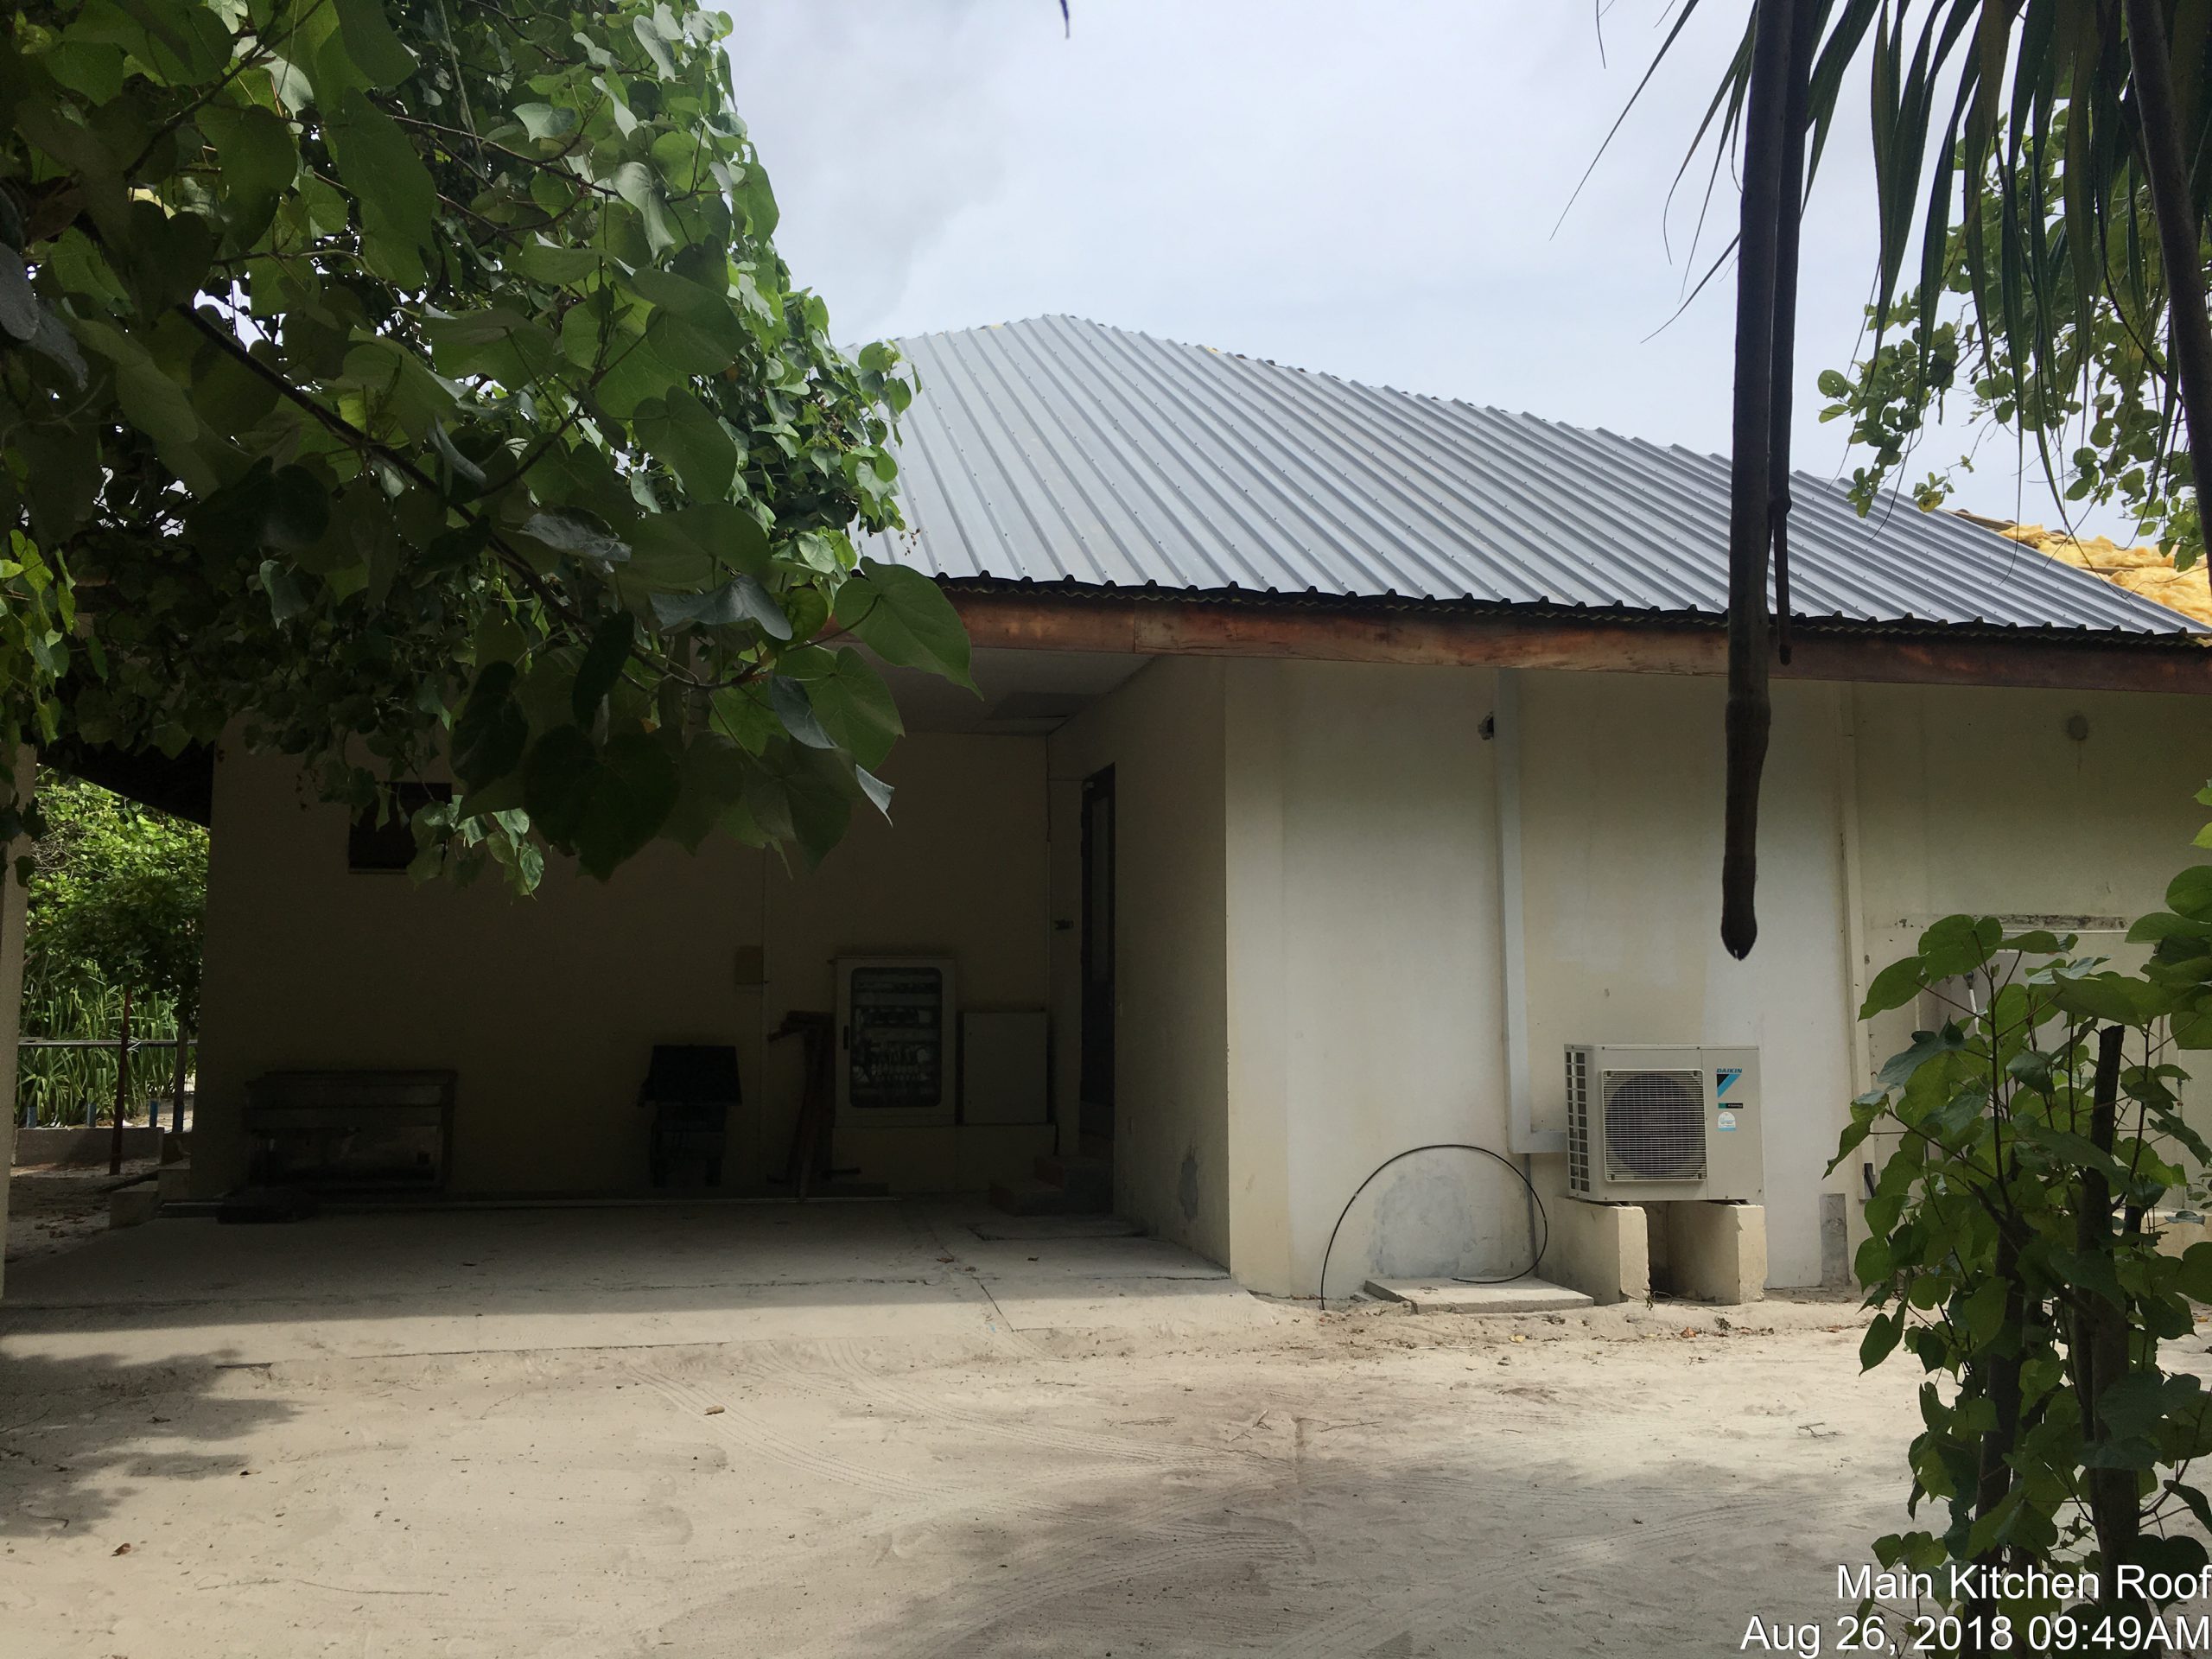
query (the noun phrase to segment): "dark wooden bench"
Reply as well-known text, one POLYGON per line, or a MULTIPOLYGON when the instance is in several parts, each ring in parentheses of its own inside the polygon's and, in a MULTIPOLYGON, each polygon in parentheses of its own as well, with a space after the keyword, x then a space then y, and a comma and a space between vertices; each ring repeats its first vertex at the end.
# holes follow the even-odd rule
POLYGON ((246 1085, 245 1128, 252 1147, 251 1179, 257 1185, 302 1187, 322 1192, 442 1192, 448 1178, 456 1073, 438 1069, 272 1071, 246 1085))

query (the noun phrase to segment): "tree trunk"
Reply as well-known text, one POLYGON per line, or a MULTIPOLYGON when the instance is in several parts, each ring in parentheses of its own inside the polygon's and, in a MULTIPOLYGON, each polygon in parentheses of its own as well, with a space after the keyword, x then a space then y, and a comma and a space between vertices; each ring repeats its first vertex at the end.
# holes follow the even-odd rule
MULTIPOLYGON (((2075 1287, 2082 1302, 2075 1314, 2070 1359, 2082 1415, 2082 1437, 2094 1447, 2112 1438, 2099 1415, 2102 1396, 2126 1376, 2129 1358, 2128 1325, 2125 1313, 2094 1294, 2075 1287)), ((2115 1567, 2133 1560, 2140 1529, 2135 1472, 2129 1469, 2091 1468, 2083 1471, 2087 1501, 2101 1561, 2101 1587, 2110 1587, 2115 1567)), ((2110 1154, 2117 1139, 2118 1084, 2126 1028, 2108 1026, 2099 1032, 2088 1139, 2100 1151, 2110 1154)), ((2082 1254, 2112 1252, 2112 1193, 2102 1170, 2083 1167, 2076 1221, 2077 1248, 2082 1254)))
POLYGON ((2126 0, 2125 13, 2142 147, 2156 221, 2167 297, 2171 353, 2179 386, 2193 488, 2198 487, 2197 457, 2212 457, 2212 318, 2209 318, 2202 274, 2201 226, 2177 115, 2172 73, 2160 0, 2126 0))
MULTIPOLYGON (((1994 1425, 1982 1436, 1975 1503, 1976 1518, 1990 1514, 2010 1495, 2014 1474, 2009 1459, 2018 1445, 2023 1405, 2022 1369, 2025 1342, 2026 1298, 2019 1271, 2018 1244, 2010 1236, 1999 1235, 1995 1272, 2006 1290, 2005 1327, 2020 1334, 2012 1351, 1993 1354, 1984 1363, 1988 1368, 1986 1392, 1995 1415, 1994 1425)), ((1973 1599, 1967 1605, 1968 1631, 1985 1634, 1969 1650, 1978 1658, 1990 1652, 1986 1634, 1993 1630, 2000 1608, 1995 1597, 1973 1599)), ((1974 1565, 1991 1570, 2002 1565, 2006 1551, 1999 1546, 1978 1557, 1974 1565)))
POLYGON ((109 1173, 113 1176, 121 1174, 124 1147, 124 1131, 130 1094, 130 1052, 131 995, 127 984, 122 991, 119 1039, 118 1045, 118 1075, 113 1109, 109 1173))

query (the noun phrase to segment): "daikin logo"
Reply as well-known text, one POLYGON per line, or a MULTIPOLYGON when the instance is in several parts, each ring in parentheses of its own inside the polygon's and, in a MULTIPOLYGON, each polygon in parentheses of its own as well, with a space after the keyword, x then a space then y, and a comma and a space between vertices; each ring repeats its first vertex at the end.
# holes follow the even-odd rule
POLYGON ((1742 1075, 1742 1068, 1720 1068, 1716 1070, 1716 1096, 1726 1096, 1742 1075))

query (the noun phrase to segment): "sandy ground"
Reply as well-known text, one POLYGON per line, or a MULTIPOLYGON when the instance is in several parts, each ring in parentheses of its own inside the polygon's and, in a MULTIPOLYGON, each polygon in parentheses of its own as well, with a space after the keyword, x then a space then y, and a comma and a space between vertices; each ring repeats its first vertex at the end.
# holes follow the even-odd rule
POLYGON ((146 1281, 150 1263, 189 1259, 220 1293, 196 1304, 65 1294, 60 1272, 25 1269, 27 1302, 0 1320, 0 1647, 14 1659, 43 1656, 884 1656, 890 1659, 1033 1659, 1039 1656, 1735 1654, 1751 1615, 1837 1627, 1836 1569, 1900 1520, 1900 1453, 1917 1420, 1906 1369, 1858 1376, 1854 1312, 1833 1301, 1722 1310, 1637 1306, 1501 1322, 1269 1306, 1150 1240, 982 1243, 949 1218, 908 1213, 862 1219, 880 1236, 760 1237, 781 1221, 684 1223, 610 1275, 602 1261, 620 1220, 356 1230, 327 1219, 295 1230, 162 1222, 86 1246, 67 1283, 146 1281), (413 1300, 367 1290, 371 1237, 452 1274, 413 1300), (664 1330, 744 1313, 752 1335, 669 1341, 664 1330), (303 1255, 321 1261, 322 1300, 302 1293, 303 1255), (714 1263, 741 1248, 742 1277, 714 1263))
POLYGON ((105 1166, 50 1166, 16 1167, 11 1173, 4 1257, 9 1263, 64 1251, 108 1227, 108 1191, 118 1181, 152 1173, 158 1167, 157 1160, 126 1160, 122 1177, 110 1176, 105 1166))

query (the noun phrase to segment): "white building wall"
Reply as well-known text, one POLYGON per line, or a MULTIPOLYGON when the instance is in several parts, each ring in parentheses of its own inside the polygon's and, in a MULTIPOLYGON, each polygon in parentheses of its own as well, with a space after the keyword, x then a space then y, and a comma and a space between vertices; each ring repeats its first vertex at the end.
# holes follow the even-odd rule
POLYGON ((1054 734, 1049 755, 1055 796, 1053 830, 1057 1064, 1065 1145, 1072 1152, 1079 1057, 1079 802, 1082 780, 1111 765, 1116 787, 1116 1135, 1112 1151, 1116 1209, 1156 1234, 1225 1262, 1231 1259, 1230 1216, 1247 1180, 1257 1180, 1232 1151, 1228 1137, 1222 664, 1199 658, 1160 658, 1054 734))
POLYGON ((2183 866, 2208 857, 2190 842, 2212 813, 2192 799, 2212 772, 2212 704, 2190 696, 1965 688, 1860 687, 1853 689, 1869 924, 1916 924, 1954 911, 2133 915, 2161 906, 2165 886, 2183 866), (2078 715, 2083 737, 2070 735, 2068 723, 2078 715))
MULTIPOLYGON (((1821 1192, 1855 1192, 1854 1169, 1822 1175, 1866 1061, 1897 1033, 1860 1033, 1853 1015, 1866 978, 1948 912, 2131 916, 2156 906, 2206 815, 2190 798, 2212 770, 2212 722, 2190 698, 1780 683, 1761 821, 1760 943, 1748 963, 1730 959, 1718 941, 1722 685, 1705 678, 1532 671, 1522 676, 1524 898, 1535 1125, 1564 1126, 1560 1051, 1568 1042, 1751 1044, 1762 1049, 1770 1283, 1806 1286, 1821 1278, 1821 1192), (2073 713, 2089 720, 2086 742, 2065 735, 2073 713)), ((1255 661, 1229 664, 1224 696, 1233 1268, 1246 1282, 1273 1294, 1313 1294, 1330 1228, 1358 1182, 1392 1153, 1436 1140, 1508 1149, 1492 749, 1478 734, 1496 684, 1489 671, 1255 661)), ((1333 1294, 1372 1274, 1487 1273, 1526 1261, 1525 1212, 1517 1186, 1487 1160, 1434 1153, 1399 1165, 1376 1182, 1347 1220, 1328 1272, 1333 1294)), ((1564 1160, 1540 1155, 1533 1167, 1548 1203, 1561 1198, 1564 1160)))
MULTIPOLYGON (((1564 1046, 1571 1043, 1751 1045, 1760 1048, 1770 1278, 1776 1286, 1817 1284, 1821 1271, 1819 1192, 1842 1104, 1850 1098, 1847 969, 1834 688, 1780 683, 1761 810, 1758 947, 1745 963, 1731 958, 1719 941, 1723 687, 1719 680, 1552 673, 1523 682, 1524 868, 1535 1116, 1538 1127, 1565 1127, 1564 1046)), ((1562 1160, 1541 1160, 1549 1194, 1563 1189, 1562 1160)))
MULTIPOLYGON (((813 875, 725 845, 693 857, 657 847, 605 887, 556 868, 537 901, 346 873, 342 814, 304 804, 287 767, 230 754, 219 768, 197 1172, 212 1192, 242 1168, 230 1117, 247 1077, 282 1065, 455 1065, 462 1074, 454 1185, 473 1191, 600 1190, 643 1183, 645 1125, 631 1102, 652 1040, 735 1042, 753 1109, 734 1129, 731 1185, 780 1172, 799 1091, 797 1046, 762 1043, 787 1007, 826 1007, 835 955, 881 951, 953 954, 966 1007, 1052 1007, 1060 1140, 1075 1150, 1077 796, 1083 777, 1116 767, 1120 866, 1117 1205, 1155 1232, 1224 1262, 1257 1290, 1311 1296, 1331 1229, 1355 1186, 1389 1156, 1432 1141, 1508 1149, 1494 747, 1480 733, 1497 692, 1489 670, 1164 658, 1046 739, 915 737, 893 760, 897 829, 868 822, 813 875), (766 983, 740 983, 739 952, 766 950, 766 983)), ((2212 720, 2189 697, 1781 683, 1763 810, 1759 947, 1738 964, 1718 944, 1721 685, 1701 678, 1528 671, 1521 677, 1525 932, 1535 1124, 1563 1123, 1560 1051, 1567 1042, 1756 1044, 1762 1050, 1770 1283, 1807 1285, 1821 1275, 1821 1192, 1856 1193, 1856 1169, 1821 1173, 1865 1073, 1910 1034, 1910 1014, 1862 1033, 1852 1015, 1866 980, 1936 917, 1960 909, 2095 920, 2154 909, 2208 814, 2190 798, 2212 771, 2212 720)), ((1395 1166, 1352 1211, 1329 1269, 1332 1294, 1372 1274, 1491 1273, 1526 1260, 1527 1206, 1505 1169, 1468 1154, 1431 1154, 1395 1166)), ((918 1130, 841 1139, 840 1159, 909 1191, 972 1189, 1023 1169, 1052 1133, 918 1130)), ((1533 1163, 1547 1202, 1561 1200, 1561 1159, 1533 1163)))
MULTIPOLYGON (((1331 1227, 1359 1180, 1392 1154, 1427 1141, 1461 1141, 1505 1147, 1493 754, 1477 730, 1491 706, 1492 676, 1465 670, 1285 662, 1230 664, 1228 696, 1233 1268, 1245 1282, 1276 1294, 1313 1294, 1331 1227)), ((1523 1207, 1514 1176, 1477 1155, 1440 1152, 1402 1163, 1379 1180, 1346 1224, 1329 1268, 1332 1292, 1354 1289, 1367 1272, 1487 1271, 1523 1247, 1523 1207)))
MULTIPOLYGON (((2212 815, 2193 798, 2212 775, 2212 706, 2196 697, 1970 688, 1938 690, 1865 686, 1849 690, 1846 709, 1857 733, 1859 829, 1863 868, 1865 976, 1912 952, 1921 929, 1949 912, 1991 914, 2081 934, 2080 951, 2133 968, 2148 950, 2125 943, 2126 925, 2164 904, 2165 887, 2184 867, 2212 860, 2192 839, 2212 815)), ((1944 1014, 1934 1005, 1897 1010, 1868 1023, 1857 1033, 1861 1079, 1909 1043, 1912 1031, 1944 1014)), ((2194 1113, 2212 1103, 2212 1057, 2183 1052, 2172 1058, 2197 1077, 2181 1090, 2194 1113)), ((1858 1192, 1861 1164, 1879 1156, 1872 1143, 1837 1179, 1837 1190, 1858 1192)), ((1864 1230, 1856 1201, 1849 1207, 1853 1247, 1864 1230)))

